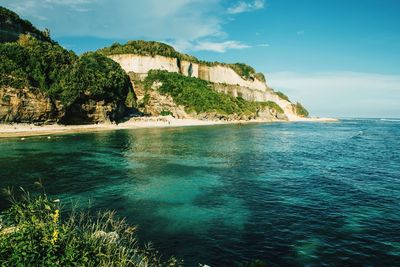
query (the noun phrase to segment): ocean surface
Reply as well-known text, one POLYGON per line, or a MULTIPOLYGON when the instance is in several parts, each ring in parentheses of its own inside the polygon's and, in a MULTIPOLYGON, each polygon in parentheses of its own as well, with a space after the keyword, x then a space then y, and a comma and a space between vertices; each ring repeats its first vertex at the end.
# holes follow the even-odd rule
MULTIPOLYGON (((184 260, 188 266, 196 266, 200 263, 212 266, 232 266, 236 263, 259 259, 271 266, 400 266, 400 120, 341 120, 337 123, 283 123, 130 130, 51 136, 0 140, 0 187, 21 186, 32 188, 34 182, 41 178, 48 193, 60 199, 65 204, 74 202, 92 209, 112 209, 132 223, 139 225, 139 235, 142 241, 151 241, 163 255, 174 255, 184 260)), ((6 207, 5 199, 0 197, 0 208, 6 207)))

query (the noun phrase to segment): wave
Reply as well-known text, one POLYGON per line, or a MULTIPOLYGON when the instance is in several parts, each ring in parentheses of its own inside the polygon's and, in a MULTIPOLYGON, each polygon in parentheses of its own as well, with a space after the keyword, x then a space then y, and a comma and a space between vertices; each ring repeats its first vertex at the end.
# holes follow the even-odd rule
POLYGON ((400 119, 379 119, 382 121, 396 122, 400 122, 400 119))

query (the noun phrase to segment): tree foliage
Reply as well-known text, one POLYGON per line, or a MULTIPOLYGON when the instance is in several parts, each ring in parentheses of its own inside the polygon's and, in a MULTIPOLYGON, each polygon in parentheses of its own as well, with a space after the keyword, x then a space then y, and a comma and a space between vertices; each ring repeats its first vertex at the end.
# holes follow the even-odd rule
POLYGON ((53 42, 50 38, 46 31, 43 32, 34 27, 28 20, 24 20, 19 17, 16 13, 10 10, 0 6, 0 42, 7 42, 14 41, 18 40, 18 36, 21 34, 28 34, 42 41, 53 42))
POLYGON ((36 87, 49 96, 52 100, 60 100, 66 105, 70 105, 81 96, 85 95, 95 100, 103 100, 107 102, 124 100, 131 89, 130 79, 117 63, 98 53, 87 53, 78 58, 72 51, 68 51, 57 44, 40 41, 28 35, 22 35, 17 43, 10 43, 0 44, 0 86, 9 86, 17 88, 28 86, 36 87))
POLYGON ((308 117, 309 115, 309 113, 298 101, 295 105, 294 103, 296 114, 302 117, 308 117))

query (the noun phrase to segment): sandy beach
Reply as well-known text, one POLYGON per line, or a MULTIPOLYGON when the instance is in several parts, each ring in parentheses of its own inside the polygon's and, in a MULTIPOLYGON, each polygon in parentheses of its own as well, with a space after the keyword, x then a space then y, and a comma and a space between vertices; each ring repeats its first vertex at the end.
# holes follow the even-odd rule
MULTIPOLYGON (((0 138, 22 137, 59 134, 104 131, 124 129, 156 128, 171 127, 183 127, 194 126, 211 125, 234 124, 261 123, 271 123, 271 121, 260 120, 242 121, 209 121, 194 119, 177 119, 170 116, 166 116, 162 117, 136 117, 122 123, 117 124, 113 123, 94 124, 84 125, 62 125, 58 124, 38 126, 31 124, 0 124, 0 138)), ((293 119, 288 122, 294 122, 298 121, 307 122, 334 122, 338 119, 326 118, 299 118, 297 119, 293 119)))

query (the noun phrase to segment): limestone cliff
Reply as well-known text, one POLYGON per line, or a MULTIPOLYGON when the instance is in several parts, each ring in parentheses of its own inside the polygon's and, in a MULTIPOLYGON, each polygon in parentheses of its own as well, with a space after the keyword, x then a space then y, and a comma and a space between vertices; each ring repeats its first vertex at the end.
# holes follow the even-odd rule
POLYGON ((108 57, 119 63, 122 68, 127 72, 132 72, 137 74, 142 78, 144 78, 150 70, 165 70, 171 72, 176 72, 186 76, 198 78, 214 83, 237 85, 261 91, 265 91, 269 90, 266 84, 254 77, 250 77, 249 81, 241 77, 231 67, 224 65, 220 65, 210 66, 206 64, 197 63, 186 61, 181 61, 177 58, 166 57, 158 55, 154 56, 146 56, 131 54, 121 54, 117 55, 109 55, 108 57))
POLYGON ((288 120, 294 120, 302 116, 297 113, 295 104, 275 93, 275 91, 268 87, 262 74, 256 73, 253 68, 244 64, 229 64, 214 62, 209 62, 201 61, 194 57, 177 52, 171 47, 165 44, 155 42, 135 41, 131 41, 124 45, 116 44, 109 48, 105 48, 100 51, 119 64, 128 73, 136 80, 144 80, 150 70, 163 70, 178 73, 188 77, 193 77, 210 82, 216 91, 242 98, 249 101, 264 102, 272 101, 278 104, 283 110, 288 120))

